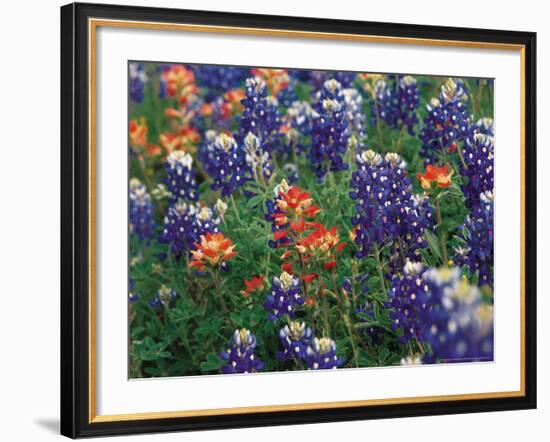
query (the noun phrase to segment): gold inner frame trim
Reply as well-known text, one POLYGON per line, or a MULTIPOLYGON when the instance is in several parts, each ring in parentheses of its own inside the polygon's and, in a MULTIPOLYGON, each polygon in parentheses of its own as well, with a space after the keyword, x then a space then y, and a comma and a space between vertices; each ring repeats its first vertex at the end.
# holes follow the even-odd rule
POLYGON ((525 86, 525 46, 520 44, 507 44, 499 43, 367 35, 239 27, 101 19, 90 18, 88 22, 89 50, 88 56, 89 76, 88 80, 89 92, 89 190, 89 320, 89 408, 88 419, 90 423, 159 419, 274 412, 356 407, 383 405, 410 404, 433 402, 509 398, 525 396, 525 316, 526 312, 525 297, 525 140, 526 133, 525 108, 526 91, 525 86), (520 390, 514 391, 407 397, 344 401, 223 408, 103 415, 96 415, 96 286, 95 282, 96 268, 96 81, 96 31, 99 26, 106 27, 143 29, 260 36, 334 40, 376 43, 453 47, 518 51, 520 55, 520 171, 521 217, 520 236, 520 390))

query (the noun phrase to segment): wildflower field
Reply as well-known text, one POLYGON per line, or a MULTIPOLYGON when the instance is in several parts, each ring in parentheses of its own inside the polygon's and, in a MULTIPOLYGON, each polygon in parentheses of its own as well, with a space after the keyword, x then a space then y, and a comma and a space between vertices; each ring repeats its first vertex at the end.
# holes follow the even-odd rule
POLYGON ((129 357, 131 378, 346 368, 493 360, 493 80, 483 79, 174 64, 131 62, 129 66, 129 357))

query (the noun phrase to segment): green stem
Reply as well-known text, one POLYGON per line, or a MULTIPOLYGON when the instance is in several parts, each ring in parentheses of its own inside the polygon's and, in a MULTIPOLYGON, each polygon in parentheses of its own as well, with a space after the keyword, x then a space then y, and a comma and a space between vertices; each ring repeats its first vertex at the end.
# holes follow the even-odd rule
POLYGON ((239 213, 234 199, 234 195, 232 194, 231 193, 230 199, 232 203, 233 208, 235 213, 236 218, 240 225, 241 221, 239 215, 239 213))
POLYGON ((446 243, 446 235, 442 227, 442 219, 440 203, 438 197, 435 198, 436 219, 438 226, 438 231, 440 238, 443 266, 447 267, 448 263, 448 259, 446 243))
POLYGON ((377 262, 377 268, 379 275, 379 276, 381 283, 382 289, 385 295, 387 295, 385 280, 385 278, 383 272, 383 268, 381 260, 379 247, 377 243, 375 243, 374 246, 375 254, 375 258, 377 262))

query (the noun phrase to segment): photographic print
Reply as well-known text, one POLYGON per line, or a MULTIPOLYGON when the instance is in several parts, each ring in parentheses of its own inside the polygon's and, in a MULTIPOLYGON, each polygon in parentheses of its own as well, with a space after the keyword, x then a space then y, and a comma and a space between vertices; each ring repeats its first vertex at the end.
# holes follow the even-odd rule
POLYGON ((130 378, 225 374, 493 361, 493 160, 494 156, 493 81, 489 79, 167 63, 129 62, 129 240, 130 378))

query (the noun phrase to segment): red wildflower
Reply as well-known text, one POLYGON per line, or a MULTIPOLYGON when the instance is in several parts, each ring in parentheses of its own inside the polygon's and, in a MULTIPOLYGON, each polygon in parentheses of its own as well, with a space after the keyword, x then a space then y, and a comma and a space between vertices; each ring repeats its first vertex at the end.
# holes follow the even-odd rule
POLYGON ((292 274, 293 272, 293 267, 292 263, 288 262, 286 262, 281 265, 282 270, 286 271, 288 273, 292 274))
POLYGON ((424 190, 430 190, 434 183, 437 187, 444 188, 449 187, 451 183, 451 177, 454 172, 450 171, 447 165, 440 167, 429 165, 426 167, 425 174, 423 175, 419 173, 417 175, 421 185, 424 190))
POLYGON ((252 292, 261 287, 262 289, 265 278, 263 275, 259 275, 254 277, 249 280, 244 280, 245 289, 241 291, 241 293, 244 297, 248 297, 252 292))
POLYGON ((324 265, 324 267, 326 270, 330 270, 334 268, 336 265, 336 261, 333 260, 333 261, 326 262, 324 265))
POLYGON ((301 275, 301 278, 304 282, 309 283, 318 277, 318 274, 316 273, 311 273, 307 274, 301 275))

